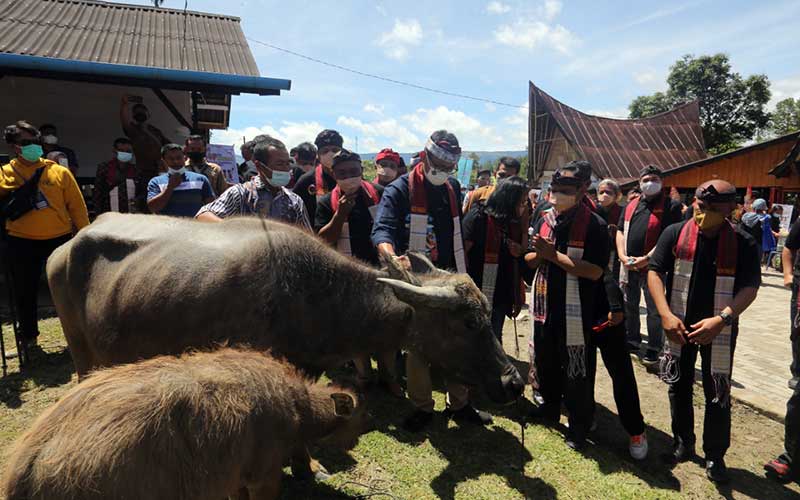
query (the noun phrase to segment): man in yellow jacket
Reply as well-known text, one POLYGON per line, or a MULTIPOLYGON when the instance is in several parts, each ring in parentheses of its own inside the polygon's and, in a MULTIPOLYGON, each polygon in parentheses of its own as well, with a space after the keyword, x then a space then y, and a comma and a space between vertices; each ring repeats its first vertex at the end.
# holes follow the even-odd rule
POLYGON ((0 200, 4 200, 42 169, 34 207, 16 220, 7 220, 5 225, 8 254, 4 256, 10 266, 12 286, 15 298, 22 339, 28 347, 36 346, 38 337, 37 294, 42 271, 49 255, 72 236, 73 231, 81 229, 89 224, 87 209, 81 191, 69 169, 51 161, 41 158, 42 150, 40 132, 26 121, 20 121, 5 128, 5 141, 17 157, 2 167, 0 174, 0 200))

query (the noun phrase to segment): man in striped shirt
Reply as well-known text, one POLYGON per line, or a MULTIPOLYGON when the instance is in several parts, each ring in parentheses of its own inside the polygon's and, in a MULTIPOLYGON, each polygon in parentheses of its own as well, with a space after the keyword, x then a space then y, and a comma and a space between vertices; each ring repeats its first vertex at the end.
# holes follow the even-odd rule
POLYGON ((217 222, 229 217, 240 215, 252 215, 297 225, 311 232, 311 225, 302 198, 285 187, 291 179, 289 154, 284 144, 278 140, 266 135, 255 137, 253 148, 253 160, 259 173, 248 182, 231 186, 218 199, 200 208, 195 217, 199 220, 209 222, 217 222))

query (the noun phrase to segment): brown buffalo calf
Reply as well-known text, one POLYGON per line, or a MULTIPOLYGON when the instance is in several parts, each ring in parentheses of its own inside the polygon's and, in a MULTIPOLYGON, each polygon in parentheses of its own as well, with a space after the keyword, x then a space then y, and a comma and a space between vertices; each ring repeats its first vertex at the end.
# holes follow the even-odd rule
POLYGON ((256 351, 223 348, 213 352, 190 353, 180 357, 166 356, 98 371, 69 391, 59 402, 47 409, 18 441, 9 460, 2 488, 8 500, 58 499, 71 500, 109 499, 154 500, 202 499, 217 500, 248 491, 250 500, 277 498, 283 466, 293 452, 314 441, 348 448, 354 446, 365 423, 366 411, 347 390, 312 383, 298 374, 292 366, 256 351))

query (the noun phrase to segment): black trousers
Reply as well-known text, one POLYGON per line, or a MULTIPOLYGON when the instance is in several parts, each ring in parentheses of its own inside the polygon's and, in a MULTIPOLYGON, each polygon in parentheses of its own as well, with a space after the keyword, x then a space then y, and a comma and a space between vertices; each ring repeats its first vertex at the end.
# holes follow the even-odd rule
POLYGON ((800 386, 796 386, 792 395, 787 403, 787 411, 785 421, 785 452, 784 456, 794 465, 800 464, 800 386))
POLYGON ((604 363, 612 382, 614 398, 620 420, 627 433, 631 436, 640 435, 645 431, 645 425, 641 410, 637 384, 630 355, 627 350, 625 322, 614 327, 610 327, 600 333, 593 333, 591 349, 589 356, 589 376, 591 385, 592 403, 591 411, 593 416, 595 408, 594 399, 594 389, 597 364, 596 349, 599 349, 604 363))
POLYGON ((797 306, 798 282, 793 280, 792 288, 792 292, 790 308, 790 338, 792 349, 792 362, 790 366, 792 378, 800 379, 800 328, 795 328, 794 325, 797 312, 797 306))
MULTIPOLYGON (((714 382, 711 373, 711 344, 700 346, 693 344, 685 344, 682 349, 680 359, 680 379, 669 386, 669 395, 671 410, 673 436, 676 442, 681 442, 692 448, 696 442, 694 430, 693 386, 695 378, 695 365, 698 352, 701 356, 701 367, 703 388, 705 396, 705 409, 703 433, 703 450, 707 460, 718 460, 723 458, 730 445, 731 413, 730 403, 725 407, 713 402, 716 395, 714 382)), ((731 355, 732 361, 736 342, 736 335, 732 335, 731 344, 731 355)))
POLYGON ((46 240, 36 240, 7 236, 8 246, 8 262, 11 272, 12 285, 20 328, 20 334, 23 340, 31 340, 38 337, 38 293, 43 269, 48 257, 56 248, 69 240, 70 235, 46 240))
MULTIPOLYGON (((593 407, 592 385, 588 372, 586 377, 569 378, 567 374, 568 360, 566 345, 566 334, 564 326, 552 328, 548 325, 546 328, 536 324, 534 332, 534 354, 539 384, 539 391, 545 402, 542 409, 546 418, 559 419, 562 399, 567 409, 571 435, 578 439, 585 438, 590 426, 593 407)), ((587 372, 590 367, 587 363, 587 372)), ((586 346, 589 351, 591 346, 586 346)))

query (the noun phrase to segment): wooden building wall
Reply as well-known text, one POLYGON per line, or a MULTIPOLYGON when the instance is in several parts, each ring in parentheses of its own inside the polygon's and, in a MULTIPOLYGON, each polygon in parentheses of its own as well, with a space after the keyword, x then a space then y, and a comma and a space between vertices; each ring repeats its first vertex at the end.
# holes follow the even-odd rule
POLYGON ((800 177, 795 174, 782 178, 778 178, 767 173, 784 159, 795 143, 796 139, 792 138, 787 140, 762 146, 754 146, 737 153, 710 160, 706 163, 695 167, 691 167, 673 174, 667 174, 664 178, 664 185, 668 187, 685 188, 695 188, 701 183, 714 178, 721 178, 729 181, 739 188, 745 188, 749 186, 755 188, 778 188, 781 192, 794 191, 800 191, 800 177))

